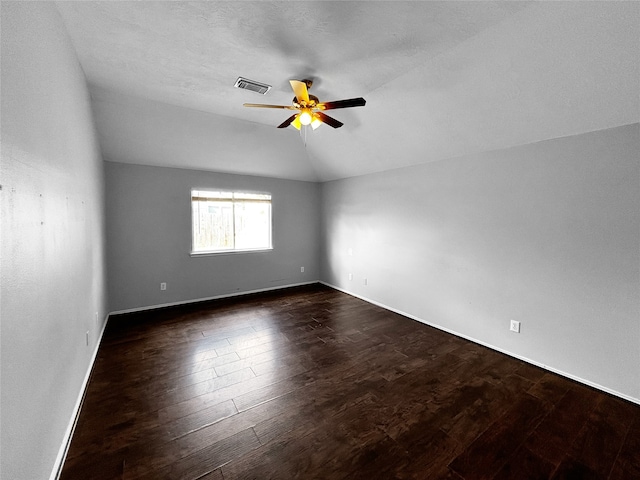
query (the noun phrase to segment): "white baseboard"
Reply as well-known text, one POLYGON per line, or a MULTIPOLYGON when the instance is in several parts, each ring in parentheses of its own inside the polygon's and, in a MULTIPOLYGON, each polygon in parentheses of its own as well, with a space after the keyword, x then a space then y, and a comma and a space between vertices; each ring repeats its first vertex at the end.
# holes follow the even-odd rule
POLYGON ((636 404, 640 404, 640 399, 627 395, 596 383, 544 364, 503 349, 452 330, 430 322, 363 296, 349 291, 326 282, 318 282, 327 286, 375 305, 437 329, 465 339, 525 362, 570 379, 594 388, 636 404))
POLYGON ((318 279, 313 281, 304 282, 252 290, 236 292, 214 296, 173 302, 133 308, 129 309, 114 311, 110 312, 108 316, 132 313, 156 309, 183 305, 227 298, 271 291, 321 283, 318 279))
POLYGON ((102 328, 99 335, 80 389, 79 394, 73 409, 72 414, 63 438, 63 441, 59 449, 49 480, 57 480, 61 474, 63 465, 65 460, 77 422, 84 399, 89 380, 106 327, 108 319, 108 314, 103 321, 102 328))

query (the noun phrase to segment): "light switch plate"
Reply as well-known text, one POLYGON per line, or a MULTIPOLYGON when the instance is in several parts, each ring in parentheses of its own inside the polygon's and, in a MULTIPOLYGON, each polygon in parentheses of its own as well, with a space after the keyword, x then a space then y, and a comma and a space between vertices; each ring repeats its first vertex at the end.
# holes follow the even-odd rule
POLYGON ((519 321, 511 320, 510 323, 510 329, 511 331, 516 333, 520 333, 520 323, 519 321))

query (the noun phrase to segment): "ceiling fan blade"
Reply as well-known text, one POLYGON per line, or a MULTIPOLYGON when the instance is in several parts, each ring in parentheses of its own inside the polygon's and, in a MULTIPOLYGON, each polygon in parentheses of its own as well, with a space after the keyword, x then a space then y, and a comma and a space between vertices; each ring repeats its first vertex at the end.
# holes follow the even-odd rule
POLYGON ((344 125, 343 124, 343 123, 327 115, 322 112, 315 112, 315 115, 324 123, 334 128, 339 128, 344 125))
POLYGON ((324 102, 317 105, 317 109, 326 110, 352 107, 365 106, 366 100, 361 97, 355 98, 328 102, 324 102))
POLYGON ((284 109, 295 110, 296 108, 292 106, 288 105, 276 105, 260 104, 244 103, 243 106, 246 107, 263 108, 284 109))
POLYGON ((306 83, 300 81, 294 80, 290 80, 290 83, 293 90, 298 103, 304 102, 309 104, 309 96, 306 83))
POLYGON ((296 118, 298 115, 299 114, 294 114, 277 127, 278 128, 285 128, 289 126, 296 118))

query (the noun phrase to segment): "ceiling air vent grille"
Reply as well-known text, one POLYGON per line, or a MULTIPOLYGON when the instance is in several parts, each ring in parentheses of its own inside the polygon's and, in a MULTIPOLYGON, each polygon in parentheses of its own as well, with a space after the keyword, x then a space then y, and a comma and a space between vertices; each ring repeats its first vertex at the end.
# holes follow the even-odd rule
POLYGON ((251 80, 241 77, 239 77, 235 83, 234 87, 248 90, 264 95, 271 89, 271 86, 266 84, 251 80))

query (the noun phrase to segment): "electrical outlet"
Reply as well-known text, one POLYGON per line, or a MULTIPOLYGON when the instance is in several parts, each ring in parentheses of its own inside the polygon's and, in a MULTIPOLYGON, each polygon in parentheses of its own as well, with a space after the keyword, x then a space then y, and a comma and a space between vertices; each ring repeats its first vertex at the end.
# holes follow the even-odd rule
POLYGON ((300 267, 301 274, 302 273, 304 273, 305 269, 304 265, 303 267, 300 267))
POLYGON ((89 346, 89 332, 87 329, 86 334, 86 346, 89 346))
POLYGON ((167 289, 167 284, 166 282, 162 282, 161 284, 160 282, 160 290, 162 290, 163 291, 167 289))
POLYGON ((364 284, 365 286, 368 285, 368 281, 367 278, 364 278, 364 284))
POLYGON ((348 274, 348 278, 351 282, 353 279, 353 274, 351 273, 348 274))
POLYGON ((519 321, 511 320, 510 323, 510 329, 511 331, 516 333, 520 333, 520 323, 519 321))

